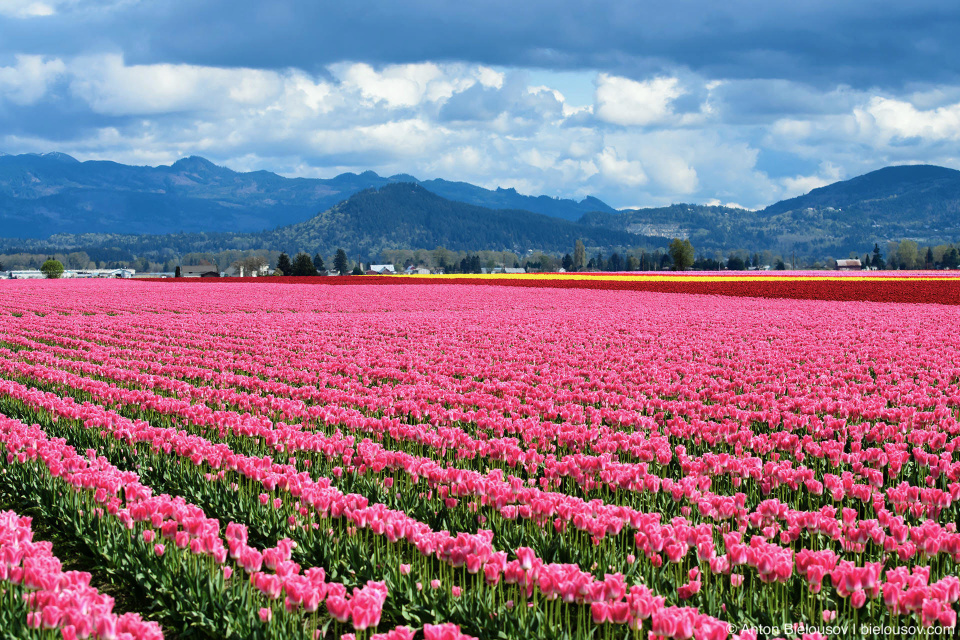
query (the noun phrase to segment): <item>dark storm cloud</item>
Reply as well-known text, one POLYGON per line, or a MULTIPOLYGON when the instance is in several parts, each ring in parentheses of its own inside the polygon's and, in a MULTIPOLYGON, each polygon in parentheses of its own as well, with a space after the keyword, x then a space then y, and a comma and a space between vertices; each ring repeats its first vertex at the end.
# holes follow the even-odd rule
POLYGON ((462 60, 496 65, 599 70, 639 77, 657 68, 685 67, 712 78, 780 78, 822 85, 848 84, 854 87, 899 87, 910 81, 951 82, 957 78, 957 67, 947 62, 960 57, 960 3, 926 0, 914 1, 817 0, 787 4, 765 0, 682 0, 670 3, 599 2, 544 0, 471 2, 370 0, 365 2, 257 1, 150 0, 106 10, 62 7, 57 16, 30 19, 0 18, 0 46, 9 51, 70 55, 93 50, 123 52, 130 63, 181 62, 215 66, 296 67, 318 72, 328 63, 356 59, 376 64, 432 60, 462 60))

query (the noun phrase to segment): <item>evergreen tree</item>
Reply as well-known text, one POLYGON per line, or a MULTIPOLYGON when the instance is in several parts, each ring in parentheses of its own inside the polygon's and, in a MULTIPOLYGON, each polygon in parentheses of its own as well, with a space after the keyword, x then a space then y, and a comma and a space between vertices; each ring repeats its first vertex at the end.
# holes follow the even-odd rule
POLYGON ((945 253, 942 262, 943 267, 949 269, 956 269, 960 264, 960 254, 956 247, 950 247, 945 253))
POLYGON ((183 277, 182 276, 181 268, 178 264, 175 269, 174 277, 179 278, 183 277))
POLYGON ((574 253, 572 259, 572 266, 573 270, 580 271, 584 269, 587 265, 585 247, 582 241, 579 238, 575 243, 574 253))
POLYGON ((569 253, 563 256, 562 261, 562 268, 566 271, 573 271, 573 259, 569 253))
POLYGON ((276 268, 280 271, 282 275, 292 275, 292 265, 289 256, 285 253, 281 253, 278 258, 276 268))
POLYGON ((885 268, 885 263, 882 257, 878 242, 877 244, 876 242, 873 251, 873 256, 871 261, 871 265, 876 269, 881 270, 885 268))
POLYGON ((349 270, 349 264, 346 253, 342 248, 338 248, 334 260, 334 269, 341 275, 346 275, 349 270))
POLYGON ((607 266, 607 270, 616 272, 623 271, 623 261, 621 257, 618 253, 614 252, 611 256, 608 262, 607 266))
POLYGON ((934 266, 934 256, 932 251, 932 247, 928 247, 925 259, 925 269, 932 269, 934 266))
POLYGON ((317 271, 324 271, 325 269, 324 261, 323 260, 319 253, 316 253, 313 259, 313 263, 314 267, 317 271))
POLYGON ((308 254, 300 251, 293 260, 291 275, 298 276, 314 276, 318 275, 317 270, 314 266, 313 262, 308 254))

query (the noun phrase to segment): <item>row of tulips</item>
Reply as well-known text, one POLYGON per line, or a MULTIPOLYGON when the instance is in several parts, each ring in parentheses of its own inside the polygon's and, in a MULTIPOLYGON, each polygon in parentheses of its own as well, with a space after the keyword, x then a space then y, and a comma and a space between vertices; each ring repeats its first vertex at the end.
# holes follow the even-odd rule
MULTIPOLYGON (((705 531, 675 523, 675 527, 679 526, 689 532, 688 537, 679 539, 679 544, 670 542, 671 537, 666 528, 655 529, 656 550, 664 549, 671 562, 678 562, 687 553, 687 549, 696 548, 700 559, 709 561, 710 570, 718 574, 728 573, 740 563, 757 569, 760 582, 786 581, 792 573, 792 552, 776 545, 760 542, 762 538, 754 537, 749 546, 739 544, 737 535, 726 536, 727 555, 718 558, 712 550, 704 551, 704 542, 712 549, 712 535, 709 530, 705 531)), ((576 582, 569 582, 569 577, 556 576, 537 559, 532 556, 523 560, 519 551, 517 564, 505 567, 504 573, 508 581, 526 586, 524 578, 528 575, 523 567, 525 562, 534 570, 530 575, 536 576, 541 590, 552 582, 562 587, 565 583, 576 587, 576 582)), ((779 511, 767 503, 762 513, 775 514, 779 511)), ((833 573, 833 584, 842 584, 842 573, 833 573)), ((638 537, 638 544, 642 537, 649 550, 649 537, 642 532, 638 537)), ((621 600, 626 596, 625 586, 614 587, 619 590, 621 600)), ((641 620, 636 616, 621 620, 615 617, 611 621, 641 620)), ((694 585, 688 584, 679 588, 689 590, 694 585)), ((850 595, 838 589, 842 598, 850 595)), ((819 581, 814 580, 811 584, 819 588, 819 581)), ((55 396, 45 398, 49 402, 55 401, 55 396)), ((849 571, 855 568, 851 565, 844 565, 849 571)), ((944 620, 949 621, 948 614, 944 613, 944 620)), ((490 564, 483 567, 486 574, 490 564)), ((478 559, 477 569, 483 566, 478 559)), ((524 554, 533 552, 529 550, 522 550, 524 554)), ((609 594, 600 601, 609 600, 609 594)), ((598 616, 601 621, 607 620, 602 616, 598 616)), ((819 514, 825 518, 833 516, 819 514)), ((470 557, 465 560, 469 566, 470 557)), ((734 579, 740 574, 733 574, 734 579)), ((561 597, 568 597, 560 592, 561 597)), ((358 522, 363 526, 366 522, 358 522)))
MULTIPOLYGON (((643 487, 643 466, 609 460, 609 456, 567 456, 558 465, 552 456, 544 456, 533 450, 522 450, 513 443, 498 439, 478 441, 461 432, 454 441, 449 438, 456 428, 446 427, 439 441, 420 425, 406 426, 395 422, 341 413, 325 417, 339 425, 352 425, 375 436, 386 433, 401 440, 410 440, 436 448, 456 447, 456 458, 506 459, 512 467, 542 468, 544 475, 553 479, 572 478, 585 491, 600 485, 621 490, 636 490, 643 487)), ((869 434, 860 429, 860 439, 865 435, 874 440, 883 439, 885 448, 863 448, 857 457, 837 450, 832 441, 818 442, 809 436, 799 439, 786 433, 751 434, 761 447, 768 437, 774 446, 787 450, 801 449, 809 462, 814 463, 820 458, 835 465, 843 460, 874 486, 884 486, 883 467, 889 464, 889 482, 893 481, 911 457, 910 446, 917 469, 926 469, 928 482, 939 479, 942 484, 956 481, 960 472, 960 463, 953 463, 947 454, 954 446, 946 442, 946 432, 911 428, 909 441, 895 442, 903 430, 900 425, 876 425, 869 434), (924 452, 918 445, 942 450, 941 454, 924 452)), ((792 469, 787 461, 761 467, 759 457, 748 459, 726 456, 728 464, 716 469, 699 457, 687 457, 684 450, 679 461, 685 473, 691 467, 706 467, 711 475, 722 472, 731 475, 766 479, 766 492, 784 485, 793 487, 803 480, 817 491, 823 491, 822 483, 802 475, 811 473, 808 469, 792 469)), ((673 455, 668 437, 658 436, 646 439, 631 438, 631 451, 644 460, 667 464, 673 455)), ((207 398, 210 387, 199 388, 180 382, 167 381, 193 400, 207 398)), ((138 377, 145 387, 164 386, 163 379, 152 375, 147 378, 127 369, 120 378, 138 377)), ((145 391, 145 402, 162 402, 166 412, 181 410, 176 401, 162 400, 145 391)), ((317 415, 301 412, 296 416, 312 420, 317 415)), ((69 365, 61 360, 50 364, 69 369, 69 365)), ((827 487, 835 494, 844 490, 836 487, 827 487)), ((792 429, 803 427, 801 423, 793 425, 792 429)), ((221 395, 218 401, 229 400, 221 395)))
MULTIPOLYGON (((289 559, 294 543, 283 539, 274 547, 260 551, 246 544, 246 528, 231 522, 222 538, 218 520, 207 517, 201 508, 165 494, 157 495, 132 472, 120 470, 90 448, 83 457, 61 439, 51 439, 42 429, 0 415, 0 441, 6 451, 6 472, 4 480, 24 489, 40 487, 40 491, 30 492, 34 500, 72 488, 74 497, 66 499, 63 508, 70 511, 77 528, 98 547, 121 546, 153 561, 146 566, 136 568, 137 574, 148 568, 153 569, 154 592, 184 598, 195 607, 196 615, 207 615, 226 604, 216 598, 217 591, 233 591, 228 620, 213 625, 207 632, 216 633, 221 623, 237 637, 287 637, 296 632, 306 636, 304 623, 291 614, 267 627, 273 631, 264 635, 262 620, 273 618, 273 610, 313 614, 323 602, 333 618, 343 623, 350 621, 359 630, 377 626, 387 593, 384 583, 371 583, 348 594, 343 584, 326 581, 324 569, 316 568, 301 572, 301 567, 289 559), (259 601, 264 603, 256 617, 248 607, 259 601), (270 607, 280 596, 285 595, 284 608, 270 607), (242 569, 249 578, 234 579, 234 569, 242 569), (191 589, 182 587, 188 576, 196 580, 191 589)), ((115 567, 124 563, 123 558, 107 558, 115 567)), ((316 628, 318 621, 314 615, 305 627, 316 628)), ((182 602, 166 604, 177 608, 182 602)))
POLYGON ((121 614, 114 613, 114 600, 91 586, 91 574, 78 571, 63 571, 61 561, 53 554, 51 542, 45 541, 34 541, 30 518, 20 516, 12 511, 1 511, 0 516, 0 590, 4 605, 0 609, 0 627, 4 632, 16 635, 27 633, 26 628, 58 630, 65 640, 93 637, 105 640, 162 640, 163 635, 157 622, 144 621, 139 614, 130 612, 121 614))
MULTIPOLYGON (((338 364, 325 373, 312 371, 305 377, 303 369, 267 367, 255 362, 208 361, 195 350, 215 346, 219 358, 230 345, 220 341, 185 349, 183 337, 174 346, 159 340, 154 346, 168 352, 153 360, 145 349, 135 361, 150 375, 171 374, 236 387, 267 396, 237 396, 236 400, 252 408, 303 411, 302 403, 333 405, 346 401, 381 415, 417 417, 417 411, 429 412, 432 420, 447 423, 462 419, 498 431, 497 422, 484 422, 492 416, 506 415, 514 421, 502 421, 504 432, 524 433, 540 421, 515 425, 517 417, 600 422, 605 420, 635 427, 636 413, 658 408, 679 416, 695 410, 689 417, 710 419, 735 418, 744 422, 791 419, 793 412, 800 418, 828 410, 842 400, 841 414, 845 419, 894 420, 905 418, 933 423, 942 422, 942 408, 956 407, 956 396, 943 394, 953 376, 950 371, 915 385, 895 369, 877 374, 873 365, 857 365, 860 374, 848 374, 828 401, 786 380, 769 387, 775 394, 754 392, 753 388, 767 381, 711 366, 681 374, 694 384, 710 382, 707 389, 691 393, 684 385, 629 385, 618 392, 605 386, 597 393, 597 384, 586 384, 549 395, 559 385, 572 385, 574 379, 540 376, 533 390, 517 383, 489 382, 433 376, 453 388, 441 392, 431 377, 412 375, 399 365, 380 367, 366 374, 373 387, 344 374, 345 366, 338 364), (246 376, 231 372, 236 365, 252 371, 246 376), (917 409, 887 406, 894 400, 897 404, 918 404, 917 409), (275 379, 286 375, 296 379, 296 383, 283 383, 275 379), (403 409, 412 402, 417 408, 407 415, 403 409)), ((136 344, 118 339, 111 350, 91 341, 71 338, 75 330, 61 337, 68 347, 47 346, 71 358, 82 354, 107 363, 109 371, 138 352, 136 344)), ((22 336, 10 335, 11 344, 20 347, 40 344, 22 336)), ((495 380, 504 372, 493 367, 485 373, 495 380)), ((155 378, 138 378, 137 383, 154 384, 155 378)), ((165 340, 181 338, 171 328, 165 340)), ((793 383, 804 382, 801 370, 793 383)), ((279 355, 289 358, 297 355, 292 352, 279 355)), ((591 440, 604 437, 602 433, 594 435, 591 440)), ((120 368, 121 375, 132 375, 120 368)))
MULTIPOLYGON (((450 378, 449 374, 441 376, 451 383, 456 394, 444 394, 422 373, 409 371, 408 364, 386 349, 375 355, 388 359, 365 374, 375 381, 379 378, 388 379, 398 376, 397 382, 410 375, 417 385, 407 384, 377 389, 382 397, 378 398, 371 395, 364 399, 364 404, 375 402, 376 411, 395 410, 403 406, 403 401, 411 392, 415 392, 414 403, 420 406, 426 400, 432 413, 442 412, 444 403, 453 402, 454 407, 458 406, 457 395, 468 401, 482 399, 485 404, 500 399, 501 406, 490 407, 494 411, 519 411, 528 405, 526 416, 539 417, 537 403, 549 402, 555 406, 562 395, 573 401, 561 408, 582 414, 586 407, 578 407, 579 402, 586 405, 598 400, 604 404, 612 404, 618 400, 628 401, 623 407, 629 411, 639 407, 628 402, 641 403, 646 399, 672 395, 707 401, 719 411, 737 408, 729 400, 731 395, 737 395, 736 404, 762 409, 773 401, 772 410, 777 410, 780 400, 786 403, 785 409, 800 408, 800 403, 822 408, 832 402, 843 400, 843 413, 854 418, 861 412, 897 417, 899 411, 898 407, 888 407, 884 401, 912 399, 927 407, 943 393, 924 398, 924 393, 911 394, 911 385, 884 385, 888 378, 904 377, 898 369, 879 362, 856 364, 854 374, 845 374, 842 385, 826 400, 811 394, 792 382, 804 382, 809 373, 801 369, 787 373, 796 379, 778 380, 768 375, 765 380, 756 375, 758 371, 743 372, 721 368, 718 363, 700 364, 695 368, 680 373, 682 380, 690 380, 693 384, 661 383, 655 387, 633 381, 618 390, 581 379, 578 385, 569 374, 563 378, 537 374, 529 377, 546 391, 561 391, 557 385, 571 385, 561 394, 547 395, 518 381, 503 382, 503 364, 496 367, 487 365, 483 375, 459 380, 450 378), (777 397, 769 399, 753 390, 759 384, 771 389, 777 397), (490 392, 477 399, 476 392, 484 387, 490 387, 490 392), (590 388, 600 392, 591 394, 590 388), (393 391, 404 396, 396 397, 393 391), (419 398, 424 392, 430 395, 419 398), (522 399, 515 396, 522 393, 522 399)), ((353 379, 343 374, 361 370, 355 366, 334 362, 320 363, 329 375, 324 375, 324 370, 274 366, 267 368, 261 364, 256 368, 257 362, 241 362, 242 367, 251 368, 254 375, 270 379, 263 382, 270 385, 278 384, 276 378, 288 374, 306 387, 299 389, 300 394, 335 393, 337 390, 309 388, 330 385, 338 380, 344 385, 353 379)), ((163 362, 165 356, 183 367, 185 363, 204 379, 209 379, 214 368, 200 356, 192 353, 187 357, 177 351, 185 343, 190 344, 186 328, 179 332, 176 327, 165 328, 166 340, 155 343, 171 353, 160 354, 159 362, 163 362)), ((261 358, 308 359, 317 351, 330 348, 329 342, 321 338, 319 344, 296 344, 280 352, 275 347, 261 358), (307 347, 306 354, 301 347, 307 347)), ((230 342, 225 338, 214 341, 194 342, 195 349, 207 349, 220 355, 229 354, 230 342)), ((951 372, 947 371, 937 379, 918 381, 926 384, 916 391, 941 391, 929 388, 930 381, 934 385, 950 380, 951 372)), ((679 366, 671 366, 665 370, 672 378, 678 375, 679 366)), ((350 392, 361 391, 365 385, 354 385, 349 388, 350 392)), ((238 364, 228 358, 223 366, 234 366, 238 364)), ((320 396, 330 402, 336 402, 336 396, 320 396)), ((553 412, 550 407, 544 407, 542 413, 547 416, 553 412)), ((122 349, 131 347, 128 341, 117 345, 122 349)), ((761 357, 772 355, 759 350, 761 357)), ((483 363, 470 363, 484 368, 483 363)))
MULTIPOLYGON (((641 617, 651 598, 663 598, 659 611, 681 601, 735 622, 833 619, 878 622, 905 615, 922 624, 951 626, 956 554, 956 449, 960 340, 948 328, 931 343, 927 326, 951 327, 951 310, 883 306, 902 321, 882 326, 878 307, 744 301, 735 308, 723 300, 604 292, 483 291, 451 286, 441 293, 421 287, 371 295, 369 287, 311 288, 244 286, 242 299, 223 289, 188 285, 172 290, 137 284, 120 297, 111 286, 88 305, 71 289, 52 306, 28 288, 0 303, 7 378, 111 407, 114 415, 205 436, 194 479, 177 485, 190 499, 221 493, 236 480, 243 495, 258 485, 268 501, 281 500, 270 522, 293 515, 298 504, 278 472, 274 489, 214 467, 207 455, 218 440, 270 473, 286 467, 394 510, 466 535, 485 523, 520 565, 508 578, 527 600, 542 597, 541 580, 565 579, 545 561, 554 550, 573 553, 578 571, 599 576, 610 563, 623 571, 624 595, 586 607, 604 630, 623 624, 683 634, 700 612, 641 617), (506 298, 538 310, 538 318, 497 309, 506 298), (631 311, 617 320, 602 305, 615 302, 631 311), (319 452, 295 445, 318 434, 319 452), (553 312, 578 306, 577 323, 553 312), (926 569, 924 585, 903 580, 926 569), (134 406, 142 398, 169 411, 134 406), (129 392, 150 388, 152 396, 125 395, 129 392), (623 605, 634 594, 636 613, 623 605), (5 305, 21 315, 3 316, 5 305)), ((444 584, 459 583, 465 593, 485 590, 482 561, 475 577, 414 561, 414 574, 438 572, 444 584)), ((130 465, 190 468, 188 447, 175 458, 147 450, 128 448, 130 465)), ((246 499, 202 504, 212 514, 250 510, 249 526, 265 515, 246 499)), ((364 549, 378 549, 369 523, 332 526, 334 538, 356 525, 364 549)), ((110 445, 113 428, 89 442, 119 464, 122 455, 110 445)), ((78 422, 67 416, 56 432, 80 440, 78 422)), ((528 602, 534 611, 553 616, 558 599, 528 602)), ((290 535, 299 541, 306 518, 294 518, 290 535)), ((162 474, 151 472, 149 482, 166 487, 162 474)))
MULTIPOLYGON (((355 467, 378 471, 406 471, 410 477, 424 476, 446 501, 465 496, 480 496, 482 505, 494 506, 507 518, 523 517, 543 523, 572 522, 575 527, 601 540, 606 534, 617 534, 625 527, 637 528, 645 513, 633 509, 589 504, 578 498, 517 485, 513 480, 506 481, 494 474, 482 475, 478 473, 440 467, 428 460, 386 451, 372 443, 363 443, 357 449, 355 467)), ((825 534, 847 546, 871 542, 886 552, 898 553, 903 560, 917 553, 917 541, 921 535, 927 550, 944 551, 956 559, 960 537, 948 531, 905 525, 902 518, 885 518, 882 525, 873 520, 860 521, 855 511, 848 509, 841 523, 834 516, 794 510, 773 499, 760 504, 758 510, 748 515, 743 494, 728 498, 697 490, 695 481, 688 483, 683 496, 699 507, 701 515, 721 520, 732 518, 748 522, 769 536, 780 534, 787 541, 796 540, 803 531, 825 534), (785 530, 780 532, 779 520, 787 523, 785 530)), ((951 506, 953 496, 936 490, 923 489, 916 492, 914 505, 922 505, 933 491, 945 496, 945 500, 925 507, 927 511, 951 506)), ((314 442, 313 450, 323 450, 327 445, 325 436, 292 430, 296 436, 306 435, 314 442)), ((70 383, 78 388, 91 388, 104 383, 76 378, 70 383)), ((870 492, 880 500, 867 503, 875 510, 886 515, 882 494, 870 492)), ((825 478, 829 486, 831 477, 842 487, 841 478, 826 473, 825 478)), ((301 448, 282 441, 286 452, 301 448)), ((674 484, 669 478, 664 480, 665 489, 670 491, 674 484)), ((342 447, 334 452, 338 461, 346 449, 342 447)), ((655 489, 659 489, 659 477, 653 476, 655 489)), ((960 485, 953 483, 951 491, 960 492, 960 485)), ((901 500, 894 505, 898 511, 905 505, 901 500)))
MULTIPOLYGON (((960 304, 960 278, 922 273, 905 277, 892 274, 886 277, 860 278, 824 277, 822 272, 799 272, 785 278, 763 274, 747 278, 716 278, 715 271, 666 278, 661 274, 653 278, 624 273, 614 277, 598 274, 593 277, 532 276, 525 278, 493 278, 470 276, 417 280, 444 287, 451 285, 518 288, 632 292, 648 292, 738 297, 781 298, 802 300, 867 301, 890 303, 909 303, 960 304)), ((373 279, 374 285, 410 286, 403 278, 378 277, 373 279)), ((321 284, 309 278, 288 277, 280 282, 304 285, 321 284)), ((355 284, 347 278, 329 284, 355 284)))
MULTIPOLYGON (((379 505, 370 505, 358 496, 346 496, 329 487, 316 485, 288 466, 231 455, 221 444, 209 448, 218 452, 218 465, 223 469, 235 469, 250 479, 297 496, 298 504, 313 506, 325 516, 344 516, 353 526, 370 531, 392 543, 406 539, 420 554, 438 558, 454 568, 462 567, 461 579, 478 572, 484 579, 476 584, 495 587, 502 581, 508 585, 515 585, 524 600, 536 597, 568 603, 613 602, 624 601, 630 588, 621 574, 609 575, 601 581, 574 565, 545 563, 528 548, 517 549, 515 560, 508 560, 507 554, 493 550, 490 531, 473 535, 432 532, 402 514, 379 505), (265 484, 263 470, 273 470, 265 484), (278 469, 286 471, 284 475, 277 474, 278 469)), ((106 428, 114 432, 106 437, 121 436, 129 442, 138 440, 150 443, 153 450, 167 449, 188 459, 204 450, 196 437, 184 437, 174 430, 150 427, 142 423, 138 425, 115 415, 103 419, 107 412, 93 405, 79 406, 51 394, 42 394, 5 381, 2 385, 3 394, 31 403, 34 409, 51 411, 61 419, 73 418, 83 421, 94 433, 106 428)), ((262 561, 260 557, 237 548, 236 552, 240 565, 255 570, 262 561)), ((718 634, 726 627, 709 616, 697 614, 696 619, 713 634, 718 634)), ((144 459, 144 465, 160 466, 165 454, 144 459)), ((687 615, 687 608, 674 608, 669 615, 687 615)), ((394 564, 403 558, 391 555, 387 562, 394 564)), ((193 459, 198 463, 209 459, 203 455, 193 459)), ((308 528, 315 525, 309 517, 304 525, 308 528)), ((309 545, 316 538, 303 540, 309 545)), ((270 500, 265 493, 260 498, 270 500)), ((710 638, 727 636, 709 635, 710 638)))

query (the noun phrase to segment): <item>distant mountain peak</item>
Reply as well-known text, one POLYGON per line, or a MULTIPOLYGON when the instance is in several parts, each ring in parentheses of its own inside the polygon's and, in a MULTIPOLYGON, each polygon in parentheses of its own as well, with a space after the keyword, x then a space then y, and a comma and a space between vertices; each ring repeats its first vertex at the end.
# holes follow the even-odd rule
POLYGON ((49 152, 41 155, 41 157, 48 159, 53 160, 70 163, 75 163, 79 164, 79 161, 75 158, 65 153, 59 152, 49 152))
POLYGON ((388 179, 395 182, 402 182, 419 183, 420 181, 416 178, 409 174, 401 173, 390 176, 388 179))
POLYGON ((202 171, 214 171, 222 168, 207 159, 200 156, 190 156, 176 161, 171 168, 183 171, 191 171, 195 172, 202 171))

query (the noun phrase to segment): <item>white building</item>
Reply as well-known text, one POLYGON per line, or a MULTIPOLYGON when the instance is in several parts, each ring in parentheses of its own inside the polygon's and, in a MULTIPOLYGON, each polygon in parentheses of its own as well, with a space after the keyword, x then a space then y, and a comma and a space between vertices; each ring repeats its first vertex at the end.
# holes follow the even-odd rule
POLYGON ((393 264, 371 264, 369 267, 369 271, 373 271, 381 275, 392 274, 397 273, 393 264))

